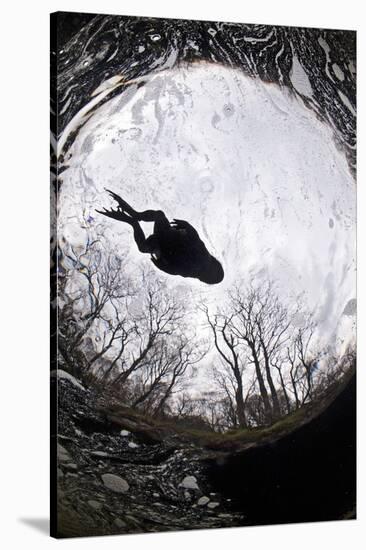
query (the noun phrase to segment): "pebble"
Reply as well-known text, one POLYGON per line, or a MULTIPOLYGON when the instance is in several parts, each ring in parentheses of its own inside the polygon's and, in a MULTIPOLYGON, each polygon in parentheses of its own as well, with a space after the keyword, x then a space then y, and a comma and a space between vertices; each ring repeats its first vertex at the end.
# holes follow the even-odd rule
POLYGON ((135 525, 139 526, 139 521, 133 516, 129 514, 125 514, 127 515, 125 516, 128 521, 135 525))
POLYGON ((197 484, 197 479, 193 476, 186 476, 179 485, 179 487, 184 487, 182 488, 188 489, 199 490, 199 488, 197 484))
POLYGON ((203 506, 207 504, 211 500, 206 496, 204 496, 200 498, 197 502, 197 503, 199 506, 203 506))
POLYGON ((130 432, 126 430, 121 430, 120 435, 123 437, 128 437, 130 434, 130 432))
POLYGON ((102 480, 105 486, 111 490, 118 493, 124 493, 128 492, 129 488, 129 485, 126 480, 114 474, 107 474, 109 473, 102 475, 102 480))
POLYGON ((116 518, 114 521, 115 526, 119 528, 122 528, 126 527, 126 523, 121 520, 122 519, 116 518))
POLYGON ((220 505, 219 502, 211 502, 209 503, 208 504, 208 508, 213 509, 214 509, 220 505))
POLYGON ((64 462, 71 461, 71 457, 67 450, 60 444, 58 442, 57 447, 57 457, 59 461, 64 462))
POLYGON ((73 470, 77 470, 78 467, 77 466, 75 463, 67 463, 65 466, 66 469, 73 470))
POLYGON ((98 509, 102 508, 102 503, 98 501, 94 500, 89 500, 87 503, 93 508, 96 510, 100 510, 98 509))

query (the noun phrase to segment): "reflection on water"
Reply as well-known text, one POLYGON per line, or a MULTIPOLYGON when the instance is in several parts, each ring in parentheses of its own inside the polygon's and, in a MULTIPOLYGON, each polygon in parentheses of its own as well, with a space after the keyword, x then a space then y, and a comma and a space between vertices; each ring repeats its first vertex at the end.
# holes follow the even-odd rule
MULTIPOLYGON (((195 226, 209 249, 223 263, 226 275, 219 287, 207 288, 199 282, 164 275, 169 289, 184 288, 190 297, 193 313, 190 322, 205 336, 204 319, 197 305, 203 298, 208 305, 223 307, 227 290, 239 282, 244 286, 274 281, 281 301, 290 308, 296 303, 305 315, 312 314, 316 330, 314 345, 327 354, 341 354, 355 338, 355 309, 348 305, 355 303, 355 248, 354 117, 349 105, 354 102, 354 79, 346 53, 352 55, 353 33, 332 35, 324 31, 227 24, 96 16, 62 47, 59 59, 60 120, 59 151, 62 184, 59 196, 59 236, 65 238, 64 254, 69 246, 82 248, 87 238, 103 238, 109 247, 129 259, 124 264, 126 276, 134 276, 139 265, 150 265, 148 256, 140 257, 128 226, 102 218, 94 211, 106 203, 105 187, 111 188, 140 210, 148 208, 162 209, 169 218, 185 218, 195 226), (334 79, 327 64, 337 59, 344 78, 334 79), (320 54, 331 38, 334 49, 325 63, 320 54)), ((152 228, 145 223, 144 229, 148 235, 152 228)))

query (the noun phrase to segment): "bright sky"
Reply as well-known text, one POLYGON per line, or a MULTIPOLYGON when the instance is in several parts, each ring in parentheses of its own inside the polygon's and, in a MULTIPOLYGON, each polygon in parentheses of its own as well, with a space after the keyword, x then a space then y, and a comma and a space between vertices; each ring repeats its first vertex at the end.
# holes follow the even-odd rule
MULTIPOLYGON (((137 265, 150 265, 149 256, 139 254, 129 226, 97 215, 94 209, 112 204, 103 187, 113 189, 138 210, 150 208, 162 209, 169 218, 185 218, 196 228, 207 247, 223 264, 225 271, 224 283, 210 287, 196 280, 166 275, 170 286, 186 293, 192 290, 203 294, 207 303, 221 304, 227 288, 241 279, 245 284, 269 277, 275 281, 284 302, 292 303, 299 294, 306 309, 314 310, 319 326, 318 336, 323 344, 334 344, 336 337, 344 340, 342 347, 355 337, 354 317, 342 315, 347 303, 355 298, 355 183, 349 170, 344 153, 336 147, 331 129, 323 123, 298 99, 276 85, 249 78, 239 71, 202 62, 190 68, 165 71, 145 78, 143 87, 133 84, 124 92, 97 109, 79 132, 66 161, 69 168, 62 174, 63 184, 60 200, 59 233, 75 245, 83 243, 87 232, 97 234, 102 231, 116 250, 128 250, 130 274, 137 265)), ((296 66, 291 77, 303 87, 301 67, 296 66)), ((108 92, 108 87, 92 98, 93 105, 108 92)), ((70 131, 81 119, 80 113, 65 132, 70 131)), ((195 312, 192 321, 199 326, 201 319, 195 312)), ((147 235, 152 229, 151 224, 143 224, 147 235)), ((110 86, 119 85, 116 76, 110 86)), ((306 87, 308 97, 312 90, 306 87)))

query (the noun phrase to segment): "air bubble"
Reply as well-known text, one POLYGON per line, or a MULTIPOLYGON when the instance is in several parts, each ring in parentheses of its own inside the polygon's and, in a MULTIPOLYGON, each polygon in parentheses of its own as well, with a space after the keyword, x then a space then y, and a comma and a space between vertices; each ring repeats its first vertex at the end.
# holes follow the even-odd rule
POLYGON ((150 39, 154 42, 156 42, 160 40, 162 39, 160 38, 162 38, 160 34, 152 34, 151 36, 150 34, 150 39))
POLYGON ((234 112, 234 106, 231 104, 225 104, 223 110, 225 115, 227 116, 231 116, 234 112))

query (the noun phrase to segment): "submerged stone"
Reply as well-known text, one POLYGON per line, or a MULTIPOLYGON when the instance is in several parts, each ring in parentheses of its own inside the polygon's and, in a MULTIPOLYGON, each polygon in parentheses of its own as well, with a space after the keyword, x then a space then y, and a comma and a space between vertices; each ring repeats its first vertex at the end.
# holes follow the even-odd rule
POLYGON ((109 489, 115 492, 120 493, 124 493, 128 492, 129 488, 129 486, 128 482, 124 479, 114 474, 106 474, 102 475, 102 480, 105 486, 109 489))

